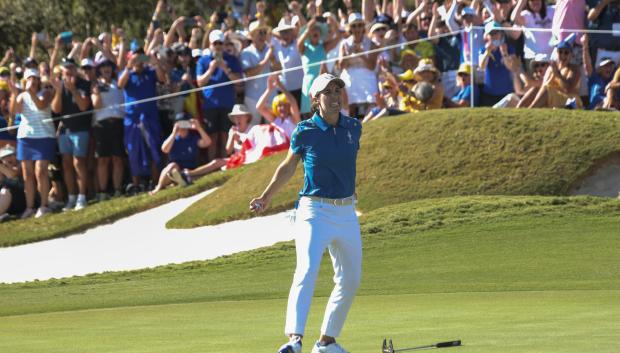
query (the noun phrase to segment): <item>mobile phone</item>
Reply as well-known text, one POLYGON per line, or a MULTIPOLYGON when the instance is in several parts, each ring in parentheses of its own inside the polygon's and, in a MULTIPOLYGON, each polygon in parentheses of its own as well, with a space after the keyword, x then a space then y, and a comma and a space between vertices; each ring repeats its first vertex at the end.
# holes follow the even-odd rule
POLYGON ((154 20, 152 21, 153 29, 155 30, 160 28, 160 21, 158 20, 154 20))
POLYGON ((70 31, 66 31, 59 34, 62 42, 66 44, 70 44, 72 41, 73 37, 73 33, 70 31))
POLYGON ((189 27, 192 27, 196 26, 197 23, 195 19, 193 18, 186 18, 185 21, 185 25, 189 27))
POLYGON ((137 60, 138 62, 143 63, 148 63, 150 60, 149 56, 145 54, 140 54, 137 60))
POLYGON ((42 31, 43 32, 38 32, 36 35, 37 41, 39 41, 41 43, 47 43, 48 39, 48 36, 46 32, 42 31))
POLYGON ((192 125, 190 121, 188 120, 180 120, 182 121, 178 121, 178 126, 179 128, 190 129, 192 125))
POLYGON ((326 23, 327 21, 327 19, 325 17, 321 16, 315 16, 315 20, 320 23, 326 23))

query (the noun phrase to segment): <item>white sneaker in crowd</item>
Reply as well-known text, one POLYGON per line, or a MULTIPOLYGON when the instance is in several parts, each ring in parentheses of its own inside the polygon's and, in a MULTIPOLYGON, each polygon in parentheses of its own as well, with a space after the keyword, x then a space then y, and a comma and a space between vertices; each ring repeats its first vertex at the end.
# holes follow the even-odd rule
POLYGON ((327 345, 325 346, 320 345, 318 341, 317 341, 312 350, 311 353, 349 353, 349 352, 345 350, 345 349, 335 342, 327 345))
POLYGON ((278 351, 278 353, 301 353, 302 345, 301 339, 298 337, 296 337, 280 347, 278 351))
POLYGON ((51 213, 51 210, 47 207, 39 207, 35 215, 35 218, 39 218, 42 217, 47 214, 51 213))
POLYGON ((83 209, 87 206, 87 202, 85 198, 83 199, 78 199, 76 202, 74 209, 76 211, 83 209))
POLYGON ((98 193, 96 199, 97 197, 97 201, 100 202, 104 201, 109 200, 109 195, 107 193, 103 192, 102 193, 98 193))

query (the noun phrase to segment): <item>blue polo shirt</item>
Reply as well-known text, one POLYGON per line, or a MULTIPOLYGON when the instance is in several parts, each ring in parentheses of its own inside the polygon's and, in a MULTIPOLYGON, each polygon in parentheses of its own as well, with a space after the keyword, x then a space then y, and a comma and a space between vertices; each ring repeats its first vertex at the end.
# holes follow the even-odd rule
POLYGON ((299 123, 292 134, 290 147, 292 152, 301 156, 304 167, 304 184, 299 196, 313 196, 329 198, 343 198, 351 196, 355 193, 356 160, 361 134, 361 123, 355 119, 340 114, 337 126, 329 126, 316 112, 312 118, 299 123))
MULTIPOLYGON (((206 88, 202 90, 203 98, 203 109, 224 108, 230 109, 234 106, 236 94, 234 87, 233 84, 222 86, 215 88, 206 88)), ((224 52, 223 59, 233 73, 241 74, 242 72, 241 65, 236 57, 235 57, 224 52)), ((213 56, 209 54, 202 57, 199 60, 196 67, 196 75, 199 76, 203 75, 208 69, 213 58, 213 56)), ((214 71, 207 85, 229 82, 229 78, 222 69, 218 67, 214 71)))

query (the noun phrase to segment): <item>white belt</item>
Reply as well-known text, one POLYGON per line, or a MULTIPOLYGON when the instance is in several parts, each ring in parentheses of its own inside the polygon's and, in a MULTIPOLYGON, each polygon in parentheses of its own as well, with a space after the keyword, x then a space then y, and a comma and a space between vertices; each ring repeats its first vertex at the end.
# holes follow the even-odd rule
POLYGON ((303 196, 313 201, 315 201, 331 205, 338 206, 346 206, 355 204, 356 201, 355 196, 351 196, 346 198, 335 199, 319 197, 315 196, 303 196))

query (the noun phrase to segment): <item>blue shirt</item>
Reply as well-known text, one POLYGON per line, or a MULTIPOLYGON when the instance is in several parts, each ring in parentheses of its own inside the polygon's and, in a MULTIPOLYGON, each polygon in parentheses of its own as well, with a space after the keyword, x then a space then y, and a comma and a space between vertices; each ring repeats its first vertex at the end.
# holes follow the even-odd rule
MULTIPOLYGON (((157 82, 157 75, 154 69, 145 66, 142 72, 138 73, 134 71, 130 72, 128 80, 124 88, 124 94, 125 102, 128 103, 157 96, 156 86, 157 82)), ((139 115, 143 113, 146 115, 156 114, 150 118, 157 118, 157 106, 155 101, 154 101, 132 105, 126 105, 125 110, 127 115, 139 115)))
POLYGON ((588 80, 589 90, 590 95, 589 96, 590 101, 589 104, 588 109, 593 109, 606 98, 605 89, 606 85, 611 81, 611 77, 609 80, 605 80, 595 71, 588 80))
POLYGON ((356 161, 362 127, 360 122, 355 119, 340 114, 337 126, 329 126, 316 112, 312 118, 300 122, 292 134, 290 147, 293 153, 300 155, 303 161, 305 175, 303 189, 299 192, 300 196, 315 196, 329 198, 343 198, 351 196, 355 193, 356 161))
MULTIPOLYGON (((468 103, 471 102, 471 94, 472 88, 471 90, 472 85, 467 85, 467 86, 461 89, 452 97, 452 101, 457 104, 462 100, 464 100, 468 102, 468 103)), ((474 102, 474 106, 478 106, 478 90, 475 90, 474 102)))
MULTIPOLYGON (((235 103, 236 93, 233 85, 232 84, 214 88, 205 89, 201 90, 204 98, 203 109, 222 108, 232 108, 235 103)), ((197 76, 200 76, 207 72, 210 64, 213 59, 213 55, 205 55, 200 58, 197 64, 196 71, 197 76)), ((230 79, 221 68, 217 67, 214 71, 207 85, 229 82, 230 79)), ((223 59, 233 73, 242 73, 241 66, 237 58, 224 52, 223 59)))
MULTIPOLYGON (((485 71, 485 82, 482 89, 483 92, 489 95, 498 96, 503 96, 513 92, 512 72, 502 63, 502 57, 499 47, 491 53, 492 57, 488 59, 487 65, 485 71)), ((507 46, 509 56, 515 54, 514 48, 510 45, 507 46)), ((482 54, 487 50, 484 47, 480 49, 480 54, 482 54)))
POLYGON ((169 154, 170 161, 177 163, 182 168, 192 169, 197 167, 196 161, 198 150, 198 142, 200 139, 200 135, 194 131, 190 131, 184 139, 178 135, 176 136, 172 147, 169 154))

